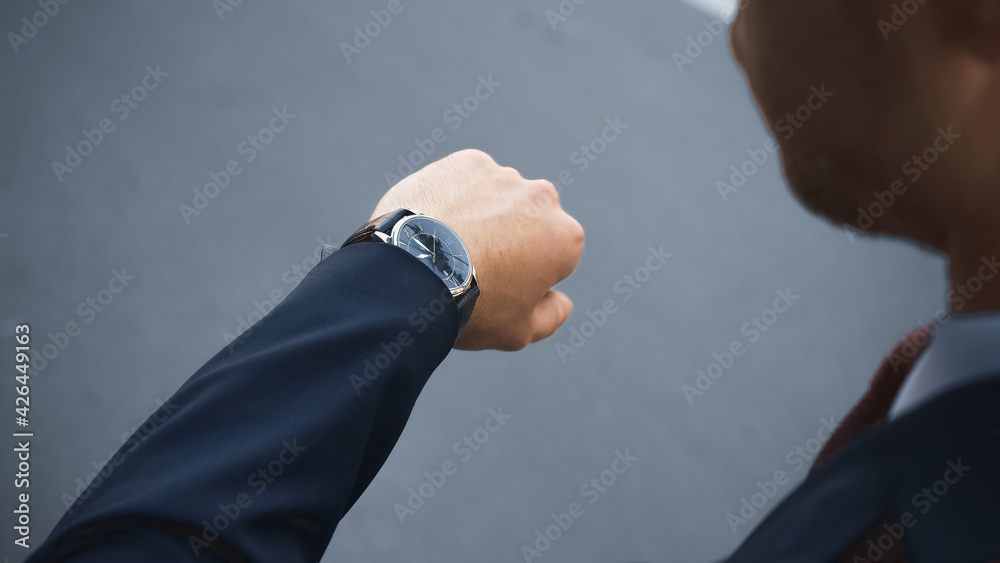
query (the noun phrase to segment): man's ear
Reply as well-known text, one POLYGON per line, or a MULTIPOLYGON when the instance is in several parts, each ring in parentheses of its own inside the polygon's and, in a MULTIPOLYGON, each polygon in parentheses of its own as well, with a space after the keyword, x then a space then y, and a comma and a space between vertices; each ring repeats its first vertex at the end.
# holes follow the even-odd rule
POLYGON ((942 22, 947 40, 969 51, 975 56, 990 64, 1000 64, 1000 0, 949 0, 935 3, 933 16, 942 22))

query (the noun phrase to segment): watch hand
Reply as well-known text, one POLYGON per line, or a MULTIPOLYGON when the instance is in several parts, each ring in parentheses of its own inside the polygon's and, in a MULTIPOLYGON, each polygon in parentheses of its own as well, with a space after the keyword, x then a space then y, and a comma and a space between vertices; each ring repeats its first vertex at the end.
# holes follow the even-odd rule
POLYGON ((416 238, 414 238, 411 240, 420 246, 420 247, 429 252, 431 252, 430 248, 426 247, 426 245, 416 238))

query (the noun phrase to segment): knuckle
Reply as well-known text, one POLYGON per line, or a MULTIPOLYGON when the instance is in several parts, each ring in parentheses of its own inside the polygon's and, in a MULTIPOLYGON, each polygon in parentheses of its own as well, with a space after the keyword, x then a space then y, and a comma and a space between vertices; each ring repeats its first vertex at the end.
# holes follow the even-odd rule
POLYGON ((582 249, 585 238, 585 231, 581 223, 571 216, 566 215, 569 217, 569 223, 567 231, 570 241, 574 246, 582 249))
POLYGON ((547 214, 559 208, 559 195, 557 190, 553 184, 546 180, 534 180, 527 182, 526 199, 527 208, 537 217, 544 213, 547 214))
POLYGON ((482 165, 489 164, 495 164, 493 158, 488 154, 481 150, 473 148, 469 148, 457 152, 456 156, 473 163, 482 165))
POLYGON ((545 199, 556 202, 559 202, 559 192, 553 183, 548 180, 543 179, 539 180, 534 180, 530 182, 530 186, 533 191, 534 198, 545 199))
POLYGON ((513 179, 517 179, 521 178, 520 172, 516 169, 512 167, 506 166, 500 166, 501 174, 505 176, 513 179))

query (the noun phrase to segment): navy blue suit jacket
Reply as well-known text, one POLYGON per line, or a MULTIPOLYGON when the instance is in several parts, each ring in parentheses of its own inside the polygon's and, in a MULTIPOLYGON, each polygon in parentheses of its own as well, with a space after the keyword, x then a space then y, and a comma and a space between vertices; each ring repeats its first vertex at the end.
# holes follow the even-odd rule
MULTIPOLYGON (((337 525, 372 480, 398 439, 422 387, 456 342, 459 314, 443 283, 419 261, 391 245, 363 244, 341 249, 316 267, 274 311, 196 372, 122 448, 84 492, 29 561, 113 562, 244 561, 300 563, 320 561, 337 525)), ((903 531, 914 562, 984 562, 1000 553, 1000 382, 994 381, 955 391, 912 414, 861 436, 816 472, 767 518, 732 558, 732 563, 832 561, 860 538, 883 514, 913 512, 916 523, 903 531), (950 488, 922 514, 913 497, 939 480, 950 488)))

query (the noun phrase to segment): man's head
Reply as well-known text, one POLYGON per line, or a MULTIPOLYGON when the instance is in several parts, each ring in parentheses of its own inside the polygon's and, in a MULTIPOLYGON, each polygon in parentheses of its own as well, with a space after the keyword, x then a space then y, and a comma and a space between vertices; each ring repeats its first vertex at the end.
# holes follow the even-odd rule
POLYGON ((733 26, 731 40, 735 56, 744 69, 762 111, 782 148, 786 175, 794 191, 808 207, 834 221, 870 231, 904 236, 941 250, 949 250, 965 224, 982 225, 1000 210, 1000 2, 993 0, 744 0, 733 26))

